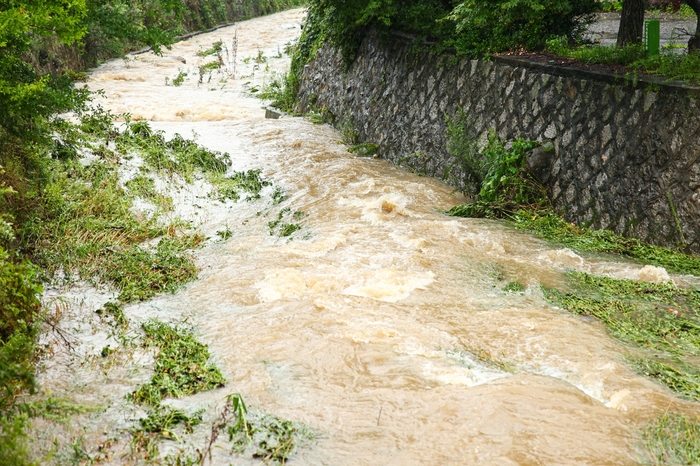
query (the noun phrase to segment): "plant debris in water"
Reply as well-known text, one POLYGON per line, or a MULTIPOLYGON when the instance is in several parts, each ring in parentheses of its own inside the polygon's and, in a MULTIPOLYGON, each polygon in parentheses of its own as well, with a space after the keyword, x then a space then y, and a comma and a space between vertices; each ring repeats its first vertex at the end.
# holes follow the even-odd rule
POLYGON ((158 405, 163 398, 170 397, 178 398, 203 391, 224 387, 225 381, 219 369, 209 363, 210 354, 206 346, 195 339, 191 330, 156 321, 150 321, 142 325, 145 335, 144 345, 149 348, 154 347, 158 349, 155 359, 154 369, 155 373, 149 382, 138 387, 130 396, 133 401, 141 404, 158 405))
POLYGON ((247 200, 255 200, 260 198, 260 193, 264 187, 272 185, 272 183, 266 180, 261 177, 261 170, 257 169, 240 172, 236 172, 231 176, 221 177, 214 182, 215 186, 215 191, 212 195, 222 202, 228 200, 238 201, 245 194, 247 200))
POLYGON ((545 298, 552 303, 578 315, 595 317, 605 324, 612 336, 625 343, 633 345, 642 350, 639 354, 630 357, 631 364, 637 371, 658 381, 685 398, 700 402, 700 372, 697 367, 700 356, 700 290, 680 289, 671 283, 661 284, 616 279, 577 272, 568 272, 566 276, 574 292, 565 292, 552 288, 542 287, 545 298))
POLYGON ((680 251, 653 245, 647 244, 636 238, 626 238, 608 230, 593 230, 577 226, 550 212, 543 215, 524 212, 520 212, 515 219, 516 227, 541 236, 571 248, 583 251, 614 253, 668 269, 676 272, 700 276, 700 257, 684 253, 680 251))
POLYGON ((101 318, 109 318, 111 325, 116 328, 124 330, 128 325, 128 321, 123 312, 123 307, 121 303, 115 302, 106 302, 102 308, 95 311, 101 318))
POLYGON ((185 433, 193 433, 193 427, 202 423, 202 411, 198 411, 189 417, 183 410, 173 408, 166 406, 159 406, 154 408, 149 409, 147 416, 139 420, 141 431, 149 433, 157 433, 162 437, 169 439, 178 440, 177 436, 173 430, 173 428, 181 424, 184 428, 185 433))
POLYGON ((304 212, 298 211, 293 211, 288 206, 279 211, 277 218, 275 220, 268 222, 268 227, 271 235, 276 235, 280 237, 289 237, 302 228, 301 224, 283 221, 291 216, 293 220, 298 220, 304 217, 304 212))
POLYGON ((227 398, 228 404, 221 416, 229 422, 226 431, 234 453, 260 459, 266 464, 285 464, 299 444, 311 440, 311 434, 306 427, 278 417, 273 415, 255 412, 249 413, 245 404, 239 394, 233 394, 227 398))
POLYGON ((518 282, 508 282, 503 288, 504 293, 505 292, 518 293, 524 292, 526 288, 525 286, 518 282))

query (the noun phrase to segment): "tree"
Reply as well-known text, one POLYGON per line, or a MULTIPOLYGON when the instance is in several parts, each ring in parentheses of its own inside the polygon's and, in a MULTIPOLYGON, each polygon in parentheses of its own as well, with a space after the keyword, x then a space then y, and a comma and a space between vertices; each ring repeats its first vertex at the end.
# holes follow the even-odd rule
POLYGON ((644 23, 644 18, 645 0, 623 0, 621 16, 617 40, 617 46, 622 47, 631 44, 638 44, 642 42, 644 23))
MULTIPOLYGON (((644 14, 645 0, 623 0, 623 5, 617 41, 618 47, 642 42, 644 23, 644 14)), ((700 0, 684 0, 696 14, 698 21, 695 32, 688 42, 688 47, 689 51, 696 50, 700 50, 700 0)))
POLYGON ((700 51, 700 0, 685 0, 686 2, 695 13, 698 19, 696 30, 694 34, 690 39, 688 43, 688 47, 689 51, 693 50, 700 51))
POLYGON ((48 75, 40 76, 23 58, 23 54, 30 50, 33 39, 37 36, 54 36, 59 43, 70 44, 78 40, 85 34, 86 30, 82 23, 86 11, 84 0, 46 0, 39 2, 31 0, 0 0, 0 140, 3 132, 25 137, 34 132, 38 124, 54 113, 71 109, 81 94, 73 89, 69 82, 48 75))

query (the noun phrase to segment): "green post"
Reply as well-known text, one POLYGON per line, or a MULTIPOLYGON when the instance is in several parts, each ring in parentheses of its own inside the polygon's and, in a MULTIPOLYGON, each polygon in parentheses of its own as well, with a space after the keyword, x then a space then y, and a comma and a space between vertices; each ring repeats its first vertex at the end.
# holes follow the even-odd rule
POLYGON ((645 22, 644 39, 646 51, 648 56, 658 55, 660 47, 660 20, 646 20, 645 22))

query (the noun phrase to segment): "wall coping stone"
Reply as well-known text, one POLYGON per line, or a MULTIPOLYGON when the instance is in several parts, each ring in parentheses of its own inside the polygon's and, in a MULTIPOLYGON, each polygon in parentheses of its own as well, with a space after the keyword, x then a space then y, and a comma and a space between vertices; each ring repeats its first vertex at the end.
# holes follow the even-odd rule
POLYGON ((490 55, 491 60, 513 66, 524 67, 557 76, 579 78, 586 79, 587 78, 613 85, 623 85, 635 88, 641 88, 640 84, 646 84, 650 86, 655 86, 674 93, 678 94, 700 98, 700 86, 696 85, 691 85, 683 81, 675 80, 669 80, 663 77, 647 75, 640 75, 636 78, 637 86, 631 85, 628 79, 624 76, 616 75, 612 73, 603 72, 534 61, 523 57, 498 55, 490 55))

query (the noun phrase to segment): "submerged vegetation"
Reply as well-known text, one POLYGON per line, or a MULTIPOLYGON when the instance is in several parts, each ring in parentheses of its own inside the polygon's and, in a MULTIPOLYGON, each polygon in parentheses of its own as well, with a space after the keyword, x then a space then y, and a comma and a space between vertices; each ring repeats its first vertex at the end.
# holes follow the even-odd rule
POLYGON ((700 463, 700 419, 679 413, 666 412, 646 427, 642 433, 642 438, 648 454, 647 460, 654 465, 688 465, 700 463))
POLYGON ((212 448, 227 448, 234 455, 259 459, 265 464, 284 464, 298 447, 311 439, 311 433, 305 426, 268 414, 256 411, 250 413, 240 394, 236 393, 226 396, 223 409, 209 422, 202 421, 207 410, 201 409, 191 414, 161 403, 165 397, 178 398, 200 392, 223 387, 225 381, 219 370, 209 363, 209 353, 206 346, 196 340, 192 329, 181 325, 171 325, 156 321, 150 321, 142 325, 145 335, 143 344, 147 348, 156 348, 155 373, 149 382, 138 387, 128 397, 135 402, 149 406, 148 412, 130 432, 132 437, 130 459, 156 461, 160 458, 160 442, 166 440, 184 444, 185 438, 198 428, 211 430, 205 445, 194 450, 181 448, 176 455, 165 458, 167 464, 180 464, 203 465, 212 455, 212 448), (221 433, 227 433, 229 446, 224 447, 219 439, 221 433))
POLYGON ((226 383, 219 370, 208 363, 210 357, 207 347, 196 340, 192 335, 192 331, 181 327, 172 326, 156 321, 152 321, 142 324, 145 335, 144 345, 149 348, 153 347, 157 348, 157 354, 155 360, 155 373, 149 382, 139 387, 132 393, 131 397, 135 402, 153 405, 158 405, 164 397, 173 397, 178 398, 199 392, 221 387, 226 383))
POLYGON ((674 272, 700 276, 700 257, 688 254, 678 250, 652 245, 635 238, 627 238, 608 230, 594 230, 583 227, 579 227, 566 221, 552 212, 541 212, 535 213, 522 211, 516 213, 512 218, 515 222, 516 227, 542 236, 547 239, 579 251, 603 252, 617 254, 637 260, 644 263, 662 267, 674 272))
POLYGON ((237 201, 244 197, 247 201, 255 200, 260 198, 262 189, 267 186, 271 186, 272 183, 261 178, 261 170, 256 169, 240 172, 236 172, 232 175, 219 178, 215 182, 215 191, 209 195, 221 201, 230 200, 237 201))
POLYGON ((566 276, 573 291, 565 292, 556 289, 543 287, 544 296, 548 301, 577 315, 592 316, 604 323, 613 337, 638 349, 630 357, 630 364, 641 373, 658 381, 683 397, 700 402, 700 371, 696 366, 700 356, 700 291, 679 288, 670 283, 651 283, 602 277, 580 272, 568 272, 566 276))
MULTIPOLYGON (((259 412, 249 412, 241 396, 236 393, 227 397, 225 406, 214 425, 210 439, 210 445, 223 430, 228 434, 228 440, 231 444, 231 452, 259 459, 266 464, 284 464, 299 446, 305 444, 313 438, 307 427, 272 415, 259 412)), ((209 448, 202 459, 211 454, 209 448)))

